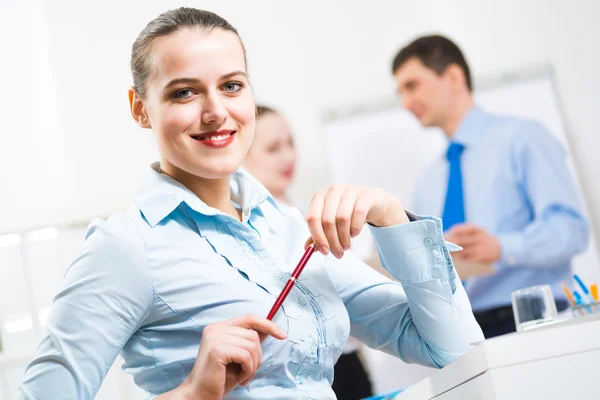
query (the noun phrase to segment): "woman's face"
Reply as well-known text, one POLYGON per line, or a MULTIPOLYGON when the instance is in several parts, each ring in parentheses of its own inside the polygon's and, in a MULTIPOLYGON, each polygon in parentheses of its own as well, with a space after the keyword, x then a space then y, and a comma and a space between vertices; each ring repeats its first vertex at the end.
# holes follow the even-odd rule
POLYGON ((236 34, 218 28, 211 31, 190 28, 157 38, 152 42, 149 62, 153 68, 146 84, 146 99, 141 99, 133 92, 132 113, 140 125, 152 129, 156 137, 161 157, 161 168, 174 178, 184 180, 193 176, 205 179, 220 179, 227 178, 238 169, 245 158, 253 140, 255 120, 255 104, 249 85, 242 45, 236 34))
POLYGON ((244 165, 275 197, 284 197, 292 181, 295 171, 296 155, 293 134, 286 120, 278 114, 271 111, 257 117, 255 139, 244 165))

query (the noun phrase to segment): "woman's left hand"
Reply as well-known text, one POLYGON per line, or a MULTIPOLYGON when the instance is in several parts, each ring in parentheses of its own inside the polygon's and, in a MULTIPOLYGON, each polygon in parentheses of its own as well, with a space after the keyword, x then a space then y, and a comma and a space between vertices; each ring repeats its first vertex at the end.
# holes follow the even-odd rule
POLYGON ((366 222, 378 227, 384 227, 408 223, 409 219, 404 209, 397 198, 382 189, 375 188, 340 185, 334 185, 329 188, 318 191, 312 199, 307 215, 307 220, 312 239, 307 240, 306 247, 313 241, 317 250, 326 255, 330 250, 336 258, 341 258, 346 250, 350 248, 352 238, 359 234, 366 222))

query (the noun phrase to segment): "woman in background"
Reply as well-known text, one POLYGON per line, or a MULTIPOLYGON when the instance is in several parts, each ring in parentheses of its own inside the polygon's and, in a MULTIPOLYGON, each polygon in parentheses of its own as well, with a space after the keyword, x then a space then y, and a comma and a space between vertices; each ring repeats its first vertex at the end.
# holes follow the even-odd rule
MULTIPOLYGON (((285 118, 274 109, 258 104, 256 110, 257 115, 254 140, 244 164, 245 168, 262 183, 275 199, 280 209, 285 213, 287 217, 303 221, 304 217, 298 209, 292 205, 288 191, 293 181, 296 162, 296 149, 292 130, 285 118)), ((334 381, 332 387, 339 400, 350 400, 361 399, 372 395, 371 384, 366 371, 359 357, 360 342, 350 338, 334 368, 334 381)), ((279 235, 282 242, 281 248, 286 248, 302 239, 293 236, 303 235, 301 231, 290 229, 284 229, 285 235, 279 235)), ((290 259, 291 253, 287 252, 286 261, 294 264, 297 260, 290 259)), ((288 224, 290 228, 296 224, 288 224)))
POLYGON ((296 159, 296 150, 293 133, 287 121, 277 112, 273 109, 265 106, 256 105, 256 123, 254 140, 244 164, 247 170, 266 187, 279 204, 292 205, 287 192, 294 178, 296 159))

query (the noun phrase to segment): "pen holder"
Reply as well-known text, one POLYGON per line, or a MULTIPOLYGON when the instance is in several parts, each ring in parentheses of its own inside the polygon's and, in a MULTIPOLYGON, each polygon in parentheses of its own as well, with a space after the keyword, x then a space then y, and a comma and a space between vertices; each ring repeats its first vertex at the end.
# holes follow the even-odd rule
POLYGON ((572 311, 574 317, 580 317, 591 314, 600 314, 600 302, 594 302, 592 303, 584 304, 570 307, 572 311))

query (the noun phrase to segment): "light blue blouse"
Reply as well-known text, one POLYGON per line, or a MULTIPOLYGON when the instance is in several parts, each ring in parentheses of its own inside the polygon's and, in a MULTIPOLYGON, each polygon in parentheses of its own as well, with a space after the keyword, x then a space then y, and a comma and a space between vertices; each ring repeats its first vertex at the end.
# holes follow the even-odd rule
MULTIPOLYGON (((206 205, 188 189, 160 172, 156 163, 129 211, 91 224, 83 249, 68 270, 62 291, 56 296, 45 335, 19 389, 17 399, 92 399, 119 352, 125 360, 123 367, 150 396, 171 390, 183 382, 194 365, 204 326, 251 312, 265 317, 302 254, 304 241, 310 236, 303 220, 283 214, 261 184, 241 170, 231 178, 232 201, 242 209, 242 222, 206 205), (287 246, 281 245, 281 237, 296 238, 287 246)), ((341 260, 315 253, 274 320, 289 336, 282 341, 269 337, 263 342, 263 364, 252 382, 244 388, 238 386, 226 399, 279 399, 286 398, 333 399, 333 368, 350 334, 365 343, 411 362, 442 367, 466 352, 472 343, 484 339, 473 316, 465 291, 459 283, 437 219, 412 216, 415 222, 388 228, 370 227, 384 266, 401 284, 385 278, 348 252, 341 260)))

